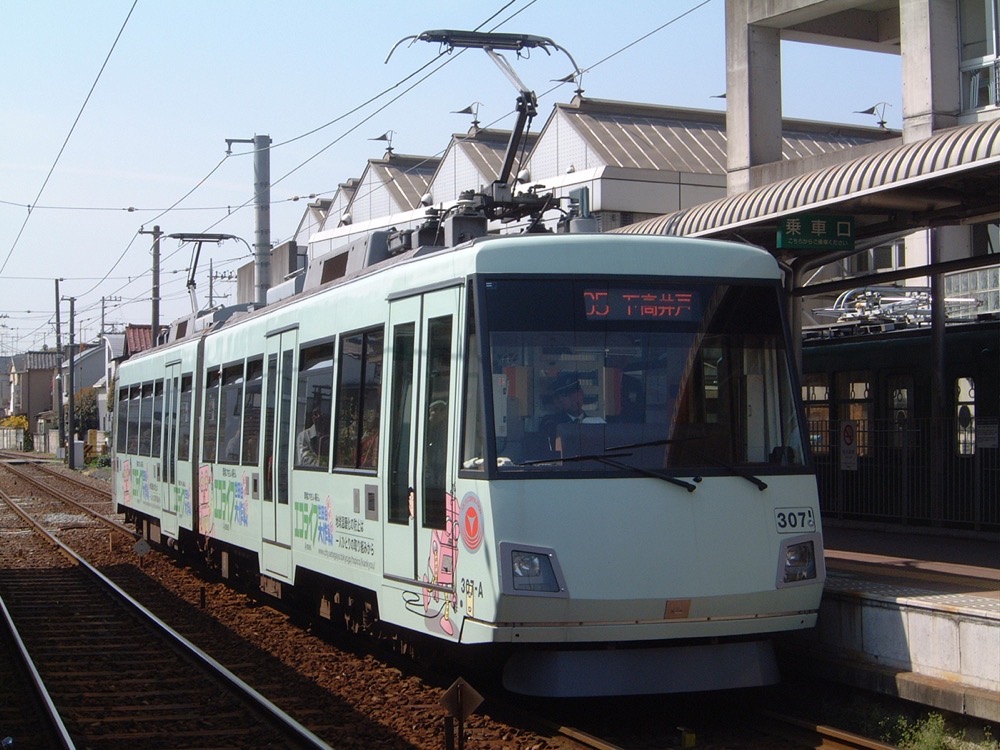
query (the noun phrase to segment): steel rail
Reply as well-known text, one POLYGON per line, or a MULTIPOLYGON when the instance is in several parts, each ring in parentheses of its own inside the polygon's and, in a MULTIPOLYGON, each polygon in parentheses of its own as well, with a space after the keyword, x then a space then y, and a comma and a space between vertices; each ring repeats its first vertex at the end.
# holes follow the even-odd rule
POLYGON ((0 490, 0 497, 39 534, 82 569, 86 571, 127 607, 137 612, 168 639, 210 673, 232 687, 245 701, 265 714, 307 747, 323 750, 333 750, 330 746, 213 658, 171 628, 149 610, 53 535, 18 505, 15 500, 0 490))
POLYGON ((807 738, 808 747, 826 750, 899 750, 896 746, 888 744, 829 726, 816 724, 802 719, 769 711, 762 711, 761 715, 778 725, 790 728, 790 732, 798 737, 807 738))
MULTIPOLYGON (((10 464, 3 464, 3 468, 34 486, 40 490, 53 496, 60 500, 65 502, 82 511, 106 526, 135 540, 141 539, 141 535, 124 525, 97 512, 76 500, 66 493, 43 482, 20 467, 16 468, 10 464)), ((60 475, 52 475, 62 479, 60 475)))
MULTIPOLYGON (((66 750, 74 750, 75 746, 27 649, 4 601, 0 595, 0 609, 3 615, 4 624, 16 647, 17 655, 27 672, 37 698, 44 708, 50 727, 66 750)), ((0 489, 0 499, 29 525, 41 530, 43 538, 58 549, 59 542, 43 529, 39 528, 35 522, 7 493, 0 489)))
POLYGON ((32 463, 44 473, 54 478, 66 481, 83 489, 105 497, 110 500, 112 493, 110 489, 92 485, 76 476, 57 471, 48 464, 44 462, 32 463))

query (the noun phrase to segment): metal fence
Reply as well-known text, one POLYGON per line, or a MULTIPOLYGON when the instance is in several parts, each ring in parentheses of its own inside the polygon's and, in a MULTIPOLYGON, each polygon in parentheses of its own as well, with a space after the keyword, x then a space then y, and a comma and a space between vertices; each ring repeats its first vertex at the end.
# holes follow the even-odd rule
POLYGON ((12 428, 0 428, 0 449, 9 450, 22 450, 24 445, 24 430, 12 428))
POLYGON ((975 432, 956 426, 954 420, 910 420, 904 422, 861 420, 851 424, 846 437, 843 429, 847 423, 827 422, 809 422, 810 434, 817 471, 821 508, 825 516, 904 524, 927 525, 994 531, 1000 530, 1000 451, 996 446, 995 430, 977 442, 975 432))

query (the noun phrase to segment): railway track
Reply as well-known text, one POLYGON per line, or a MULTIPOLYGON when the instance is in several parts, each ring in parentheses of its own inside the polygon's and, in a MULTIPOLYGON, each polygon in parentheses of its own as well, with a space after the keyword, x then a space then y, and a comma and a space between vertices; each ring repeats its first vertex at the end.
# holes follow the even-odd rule
POLYGON ((60 723, 77 747, 133 746, 174 748, 204 746, 205 737, 211 737, 213 746, 238 748, 267 747, 323 748, 329 747, 239 679, 173 631, 40 526, 20 504, 4 492, 0 497, 35 535, 20 541, 34 562, 33 566, 0 570, 0 597, 9 615, 14 639, 24 646, 20 652, 45 685, 54 713, 50 721, 60 723), (59 554, 71 564, 59 564, 59 554))
MULTIPOLYGON (((334 656, 329 652, 351 644, 334 640, 335 646, 289 621, 291 617, 266 607, 238 602, 239 596, 203 580, 171 592, 156 585, 134 592, 150 608, 284 709, 334 746, 342 735, 338 727, 347 725, 356 744, 356 734, 378 737, 376 744, 386 747, 440 748, 443 714, 436 703, 442 680, 415 678, 412 669, 375 657, 376 664, 367 652, 334 656), (187 624, 185 612, 197 598, 191 585, 201 586, 202 610, 207 590, 209 616, 220 618, 221 628, 228 636, 226 645, 203 624, 187 624), (283 666, 264 654, 265 667, 251 664, 275 643, 283 643, 293 655, 279 654, 283 666), (412 725, 397 735, 385 728, 402 722, 412 725), (334 661, 343 657, 349 662, 364 661, 364 669, 334 661), (347 702, 356 708, 346 719, 341 716, 347 702), (415 729, 419 738, 400 742, 415 729), (279 669, 297 672, 277 677, 279 669), (302 680, 313 683, 307 688, 296 683, 302 680), (416 682, 427 684, 412 693, 416 682)), ((641 747, 682 746, 685 736, 678 727, 687 724, 699 747, 724 747, 728 750, 799 750, 807 748, 883 750, 889 746, 802 722, 744 712, 738 722, 719 722, 715 717, 728 711, 724 703, 708 697, 689 702, 663 697, 639 701, 634 711, 621 711, 622 704, 593 703, 583 712, 548 721, 508 710, 492 697, 466 725, 469 748, 502 736, 504 747, 555 750, 584 747, 606 750, 641 747), (643 722, 642 715, 669 713, 659 722, 643 722)), ((72 518, 52 505, 38 511, 63 520, 63 538, 82 539, 88 524, 104 540, 108 536, 96 523, 82 520, 83 515, 102 515, 87 502, 73 508, 72 518)), ((190 575, 162 555, 151 554, 134 580, 156 579, 172 585, 190 575)), ((124 585, 120 573, 137 573, 134 555, 127 557, 134 534, 130 527, 112 524, 127 540, 104 566, 124 585)), ((159 659, 137 646, 123 661, 146 662, 149 671, 159 671, 159 659)), ((34 605, 51 619, 55 609, 44 600, 34 605)), ((93 677, 94 684, 117 680, 116 673, 93 677)), ((2 723, 4 714, 0 712, 0 738, 13 732, 2 723)), ((0 571, 0 594, 6 587, 7 571, 0 571)), ((39 489, 31 503, 42 503, 43 490, 39 489)), ((43 474, 35 478, 46 488, 50 480, 43 474)), ((103 626, 105 632, 120 632, 121 626, 103 626)), ((8 538, 10 523, 0 526, 8 538)), ((106 540, 95 546, 108 552, 106 540)), ((132 679, 132 686, 143 684, 140 677, 132 679)), ((133 591, 134 579, 126 586, 133 591)))
POLYGON ((832 727, 809 722, 796 717, 769 712, 761 712, 762 722, 760 726, 764 732, 789 739, 801 743, 801 747, 814 748, 818 750, 896 750, 895 746, 832 727))

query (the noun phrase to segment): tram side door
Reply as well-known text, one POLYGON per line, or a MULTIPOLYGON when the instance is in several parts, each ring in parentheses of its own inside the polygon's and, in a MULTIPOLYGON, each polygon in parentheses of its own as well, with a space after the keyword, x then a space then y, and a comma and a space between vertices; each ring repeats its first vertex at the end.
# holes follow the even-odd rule
POLYGON ((297 345, 297 330, 292 329, 271 334, 266 340, 265 357, 264 464, 264 481, 261 506, 262 524, 261 572, 276 578, 291 579, 292 508, 289 496, 289 475, 292 421, 294 370, 297 345))
POLYGON ((178 515, 179 511, 175 489, 177 479, 179 418, 180 414, 181 366, 180 362, 166 364, 164 383, 163 410, 163 434, 161 500, 161 532, 170 537, 176 539, 178 534, 178 515))
POLYGON ((453 493, 455 427, 457 410, 458 314, 461 296, 459 286, 395 301, 390 303, 390 374, 387 467, 383 497, 387 498, 384 553, 385 576, 398 580, 418 582, 428 591, 454 592, 455 580, 457 509, 453 493))

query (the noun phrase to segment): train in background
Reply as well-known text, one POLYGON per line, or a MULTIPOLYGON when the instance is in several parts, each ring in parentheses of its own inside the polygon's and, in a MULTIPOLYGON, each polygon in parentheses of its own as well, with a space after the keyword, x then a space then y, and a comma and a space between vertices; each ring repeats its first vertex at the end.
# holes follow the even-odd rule
POLYGON ((863 291, 866 302, 851 304, 859 312, 834 324, 806 330, 803 345, 803 396, 824 516, 991 531, 1000 530, 1000 454, 997 433, 1000 417, 1000 318, 995 313, 948 321, 942 336, 943 358, 939 403, 935 406, 935 356, 926 295, 896 289, 882 288, 863 291), (883 301, 887 297, 902 307, 894 311, 883 301), (845 431, 856 436, 852 444, 845 443, 845 431))

